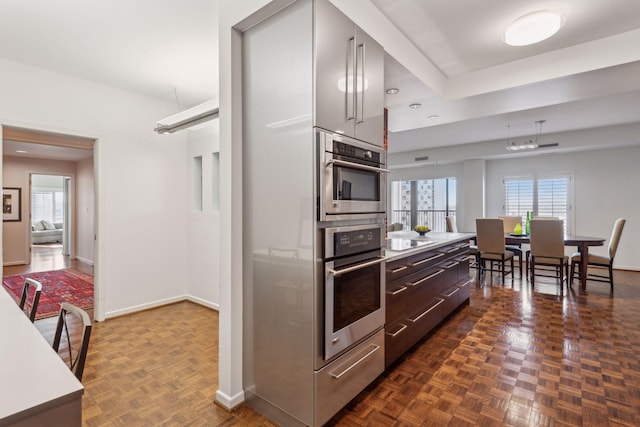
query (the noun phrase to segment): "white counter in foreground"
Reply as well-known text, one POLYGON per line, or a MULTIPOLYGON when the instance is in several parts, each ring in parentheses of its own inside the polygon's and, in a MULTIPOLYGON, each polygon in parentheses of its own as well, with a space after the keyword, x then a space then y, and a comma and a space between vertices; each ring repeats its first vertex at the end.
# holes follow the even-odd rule
POLYGON ((402 250, 397 250, 385 249, 385 256, 388 261, 424 251, 443 247, 453 243, 471 240, 476 235, 473 233, 460 233, 438 232, 429 232, 424 236, 420 236, 416 231, 397 231, 388 233, 388 239, 412 240, 421 243, 426 243, 422 245, 402 250))
POLYGON ((2 397, 0 401, 0 426, 50 427, 55 426, 82 426, 82 396, 84 388, 36 328, 20 310, 10 295, 2 288, 0 292, 0 382, 2 389, 2 397))

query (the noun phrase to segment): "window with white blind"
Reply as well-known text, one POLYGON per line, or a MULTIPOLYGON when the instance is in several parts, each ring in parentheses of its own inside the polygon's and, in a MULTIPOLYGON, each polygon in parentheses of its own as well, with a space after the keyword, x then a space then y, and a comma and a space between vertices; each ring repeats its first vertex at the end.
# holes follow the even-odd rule
POLYGON ((63 222, 64 194, 62 191, 35 189, 32 190, 32 217, 33 221, 46 220, 50 222, 63 222))
POLYGON ((522 216, 524 225, 527 212, 533 212, 533 216, 541 216, 556 217, 563 220, 566 234, 572 232, 571 210, 573 193, 572 188, 573 178, 571 173, 534 175, 504 178, 505 193, 504 206, 505 215, 512 216, 522 216))

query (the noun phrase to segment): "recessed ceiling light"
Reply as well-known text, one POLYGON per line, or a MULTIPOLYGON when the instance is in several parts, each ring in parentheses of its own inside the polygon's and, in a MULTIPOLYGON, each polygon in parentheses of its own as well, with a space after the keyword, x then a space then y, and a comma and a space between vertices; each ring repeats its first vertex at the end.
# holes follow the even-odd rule
POLYGON ((28 152, 24 150, 16 150, 16 153, 25 154, 28 152))
POLYGON ((412 103, 414 104, 410 104, 409 107, 413 109, 417 109, 421 107, 422 105, 419 103, 412 103))
POLYGON ((390 88, 386 90, 386 93, 392 95, 392 94, 396 94, 399 93, 399 89, 395 88, 390 88))
POLYGON ((435 115, 431 115, 427 116, 427 119, 431 120, 435 120, 440 118, 440 116, 436 114, 435 115))
POLYGON ((563 23, 560 15, 552 11, 544 10, 530 13, 522 16, 513 21, 506 29, 504 33, 504 40, 506 44, 513 46, 524 46, 540 42, 552 36, 559 30, 563 23))

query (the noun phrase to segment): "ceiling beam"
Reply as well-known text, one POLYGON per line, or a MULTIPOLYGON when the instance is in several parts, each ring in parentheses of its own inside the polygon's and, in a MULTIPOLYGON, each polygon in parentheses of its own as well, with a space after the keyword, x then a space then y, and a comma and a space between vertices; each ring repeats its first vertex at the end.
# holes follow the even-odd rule
POLYGON ((94 145, 95 140, 90 138, 61 134, 40 131, 22 128, 7 126, 2 126, 2 135, 4 140, 11 141, 33 143, 47 145, 77 149, 92 150, 94 145))

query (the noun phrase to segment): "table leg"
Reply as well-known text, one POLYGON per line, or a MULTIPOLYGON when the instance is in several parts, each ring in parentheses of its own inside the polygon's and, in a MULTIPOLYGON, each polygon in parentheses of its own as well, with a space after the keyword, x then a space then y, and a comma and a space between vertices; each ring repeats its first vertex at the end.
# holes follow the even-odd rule
POLYGON ((582 293, 586 293, 587 270, 588 266, 588 245, 585 244, 580 247, 581 258, 580 273, 580 289, 582 293))

